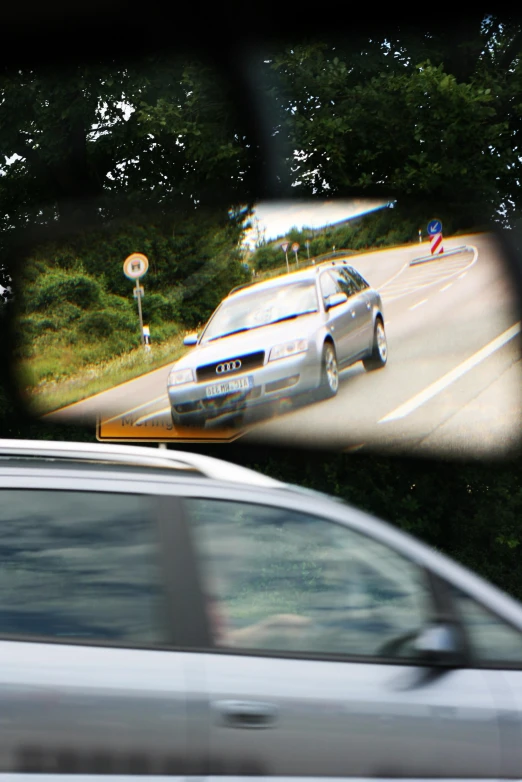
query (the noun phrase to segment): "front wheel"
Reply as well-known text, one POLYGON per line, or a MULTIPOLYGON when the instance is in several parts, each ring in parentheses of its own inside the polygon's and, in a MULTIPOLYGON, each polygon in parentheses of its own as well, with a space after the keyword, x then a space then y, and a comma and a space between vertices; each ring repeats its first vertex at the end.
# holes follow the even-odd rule
POLYGON ((338 366, 335 349, 332 343, 326 342, 323 348, 321 368, 321 379, 319 389, 317 395, 319 399, 325 399, 330 398, 336 395, 339 387, 339 375, 338 366))
POLYGON ((375 370, 385 366, 387 362, 388 350, 384 324, 380 317, 375 322, 373 344, 371 356, 363 360, 363 364, 366 370, 369 371, 375 370))

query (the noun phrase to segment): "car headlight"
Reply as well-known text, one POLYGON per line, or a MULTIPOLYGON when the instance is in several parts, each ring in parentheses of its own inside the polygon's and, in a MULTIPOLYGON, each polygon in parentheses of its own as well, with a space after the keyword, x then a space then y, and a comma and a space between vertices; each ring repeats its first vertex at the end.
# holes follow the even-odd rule
POLYGON ((168 380, 168 386, 176 386, 188 383, 193 382, 194 378, 192 369, 174 369, 169 373, 168 380))
POLYGON ((275 346, 271 349, 269 359, 270 361, 288 357, 307 351, 308 347, 308 341, 304 339, 298 339, 275 346))

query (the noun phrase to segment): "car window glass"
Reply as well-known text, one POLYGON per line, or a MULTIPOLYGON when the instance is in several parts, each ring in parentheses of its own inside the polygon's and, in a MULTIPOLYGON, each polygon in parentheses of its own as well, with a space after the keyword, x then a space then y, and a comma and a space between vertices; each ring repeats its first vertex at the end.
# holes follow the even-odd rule
POLYGON ((340 288, 343 293, 350 297, 359 292, 359 287, 356 282, 351 276, 349 272, 345 269, 340 268, 336 272, 336 278, 340 288))
POLYGON ((202 336, 202 342, 218 338, 234 332, 253 329, 295 316, 317 311, 317 294, 314 282, 307 281, 291 284, 283 284, 265 289, 258 289, 238 295, 224 301, 212 318, 202 336))
POLYGON ((429 620, 431 609, 430 595, 421 569, 384 545, 333 522, 284 509, 223 501, 189 500, 188 509, 215 642, 222 646, 290 652, 328 653, 350 655, 412 657, 413 650, 410 636, 420 630, 429 620), (397 641, 395 650, 386 646, 397 641))
POLYGON ((348 272, 357 285, 359 290, 364 290, 370 287, 368 283, 356 269, 350 268, 348 272))
POLYGON ((522 633, 481 605, 465 593, 454 586, 450 586, 458 613, 467 633, 471 648, 472 655, 477 661, 485 663, 506 662, 522 663, 522 633))
POLYGON ((4 634, 102 640, 116 642, 161 643, 165 636, 159 566, 156 557, 158 548, 152 518, 151 498, 135 495, 62 491, 33 491, 3 490, 0 494, 0 632, 4 634))
POLYGON ((329 272, 326 272, 321 275, 320 282, 322 295, 325 300, 330 296, 340 292, 339 286, 337 282, 334 278, 329 272))

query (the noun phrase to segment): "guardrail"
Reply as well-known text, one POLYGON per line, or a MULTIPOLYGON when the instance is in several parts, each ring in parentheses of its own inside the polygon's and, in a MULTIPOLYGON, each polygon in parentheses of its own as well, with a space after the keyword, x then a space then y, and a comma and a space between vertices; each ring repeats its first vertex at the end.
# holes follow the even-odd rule
POLYGON ((467 246, 468 245, 464 245, 444 252, 436 255, 428 255, 418 258, 411 260, 409 266, 417 265, 423 263, 433 262, 446 257, 468 251, 473 252, 472 248, 467 246))

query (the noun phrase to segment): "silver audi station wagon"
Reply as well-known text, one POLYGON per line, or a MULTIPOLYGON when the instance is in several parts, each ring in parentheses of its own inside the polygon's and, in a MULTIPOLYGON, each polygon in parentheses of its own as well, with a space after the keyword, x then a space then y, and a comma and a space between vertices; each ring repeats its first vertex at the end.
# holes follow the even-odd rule
POLYGON ((185 338, 185 344, 195 348, 174 364, 168 378, 168 392, 174 425, 203 427, 210 419, 229 419, 253 408, 286 398, 314 394, 318 399, 336 395, 339 384, 339 371, 361 359, 368 370, 384 367, 387 360, 387 346, 381 297, 356 270, 343 261, 334 261, 235 289, 218 306, 200 336, 194 335, 185 338))
POLYGON ((0 770, 10 781, 76 775, 129 779, 138 775, 183 780, 266 778, 507 780, 522 778, 522 606, 477 576, 404 533, 337 500, 276 481, 233 464, 190 453, 146 447, 0 440, 0 692, 1 714, 0 770))

